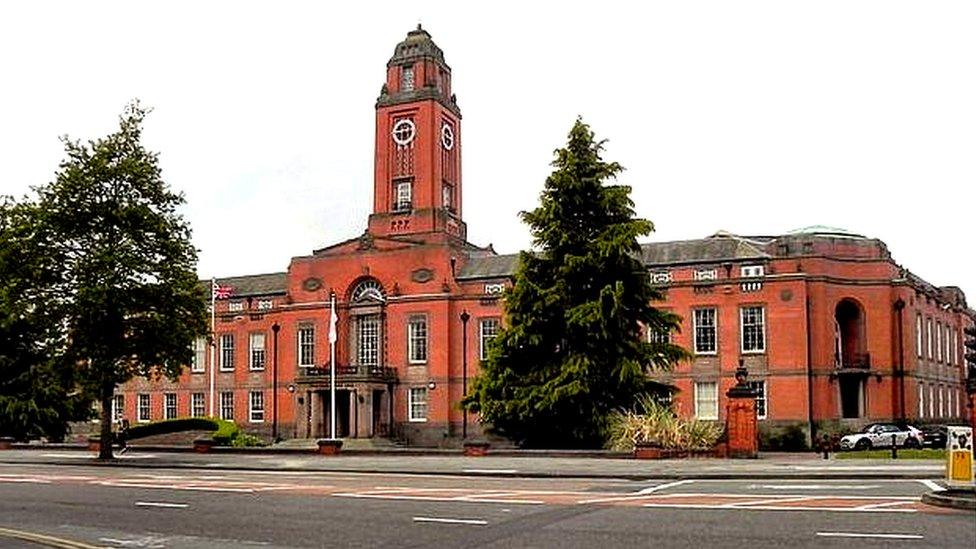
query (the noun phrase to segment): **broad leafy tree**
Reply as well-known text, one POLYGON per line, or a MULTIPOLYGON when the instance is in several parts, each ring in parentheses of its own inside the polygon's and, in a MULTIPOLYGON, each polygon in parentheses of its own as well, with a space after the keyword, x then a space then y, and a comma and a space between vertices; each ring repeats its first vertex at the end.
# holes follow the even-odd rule
POLYGON ((89 402, 77 387, 75 370, 66 359, 63 326, 58 320, 54 297, 49 290, 57 274, 47 249, 34 245, 37 232, 37 208, 31 202, 15 203, 9 199, 0 199, 0 436, 10 436, 20 440, 42 436, 52 440, 63 439, 69 422, 88 418, 89 402))
POLYGON ((141 142, 141 127, 147 112, 135 101, 122 113, 118 130, 103 138, 84 143, 64 139, 66 156, 53 182, 37 190, 40 221, 39 245, 51 250, 59 270, 53 289, 59 300, 59 314, 67 329, 68 355, 78 369, 81 386, 101 405, 101 458, 112 457, 112 397, 117 386, 137 376, 176 378, 191 359, 191 342, 206 331, 206 300, 195 271, 197 256, 190 240, 190 230, 177 209, 184 203, 183 195, 172 192, 162 178, 157 154, 146 149, 141 142))
POLYGON ((578 119, 569 135, 567 146, 555 152, 554 172, 547 178, 538 208, 520 215, 531 229, 535 251, 521 253, 513 284, 505 299, 506 325, 494 341, 465 406, 479 413, 490 429, 528 447, 589 447, 603 445, 609 414, 616 409, 632 406, 638 397, 653 392, 660 387, 648 378, 652 369, 666 368, 685 355, 683 349, 669 343, 652 343, 641 337, 645 330, 663 333, 678 331, 678 316, 653 308, 652 303, 664 297, 651 286, 637 239, 654 230, 651 221, 636 218, 628 186, 611 184, 623 168, 601 158, 602 146, 588 126, 578 119))

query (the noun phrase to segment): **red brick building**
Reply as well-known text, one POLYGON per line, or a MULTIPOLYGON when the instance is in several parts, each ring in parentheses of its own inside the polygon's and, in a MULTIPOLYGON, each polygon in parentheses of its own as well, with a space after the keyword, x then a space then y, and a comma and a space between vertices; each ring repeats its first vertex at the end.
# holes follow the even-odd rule
MULTIPOLYGON (((195 360, 177 382, 135 380, 118 390, 115 413, 135 422, 187 416, 212 415, 233 419, 250 430, 285 437, 316 438, 330 435, 330 295, 337 297, 336 400, 339 437, 389 437, 420 445, 450 444, 480 430, 475 417, 464 418, 457 404, 502 319, 501 294, 510 281, 518 258, 468 243, 462 214, 461 115, 451 85, 451 70, 428 33, 418 28, 396 46, 376 108, 376 129, 373 210, 363 235, 292 259, 287 272, 220 279, 218 284, 232 288, 231 297, 217 302, 212 361, 206 340, 195 343, 195 360)), ((694 353, 694 359, 661 378, 678 388, 673 398, 683 413, 719 419, 736 364, 742 359, 761 394, 760 410, 766 426, 795 424, 807 431, 811 424, 872 419, 958 417, 964 415, 961 329, 973 317, 959 288, 934 288, 894 263, 882 242, 837 230, 813 229, 775 237, 741 237, 723 233, 701 240, 644 244, 644 259, 653 281, 666 289, 667 301, 660 305, 684 317, 682 332, 647 336, 671 338, 694 353)))

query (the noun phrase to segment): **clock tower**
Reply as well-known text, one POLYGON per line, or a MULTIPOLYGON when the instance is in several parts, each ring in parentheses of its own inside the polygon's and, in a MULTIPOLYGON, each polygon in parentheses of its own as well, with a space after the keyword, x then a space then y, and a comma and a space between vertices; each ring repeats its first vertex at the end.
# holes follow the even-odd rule
POLYGON ((387 65, 386 81, 376 102, 376 120, 373 213, 369 216, 368 232, 374 236, 387 237, 410 235, 415 238, 425 236, 434 239, 448 237, 466 240, 466 228, 461 216, 460 111, 451 87, 451 69, 445 62, 442 50, 432 41, 430 34, 418 25, 417 29, 409 32, 405 40, 399 43, 387 65))

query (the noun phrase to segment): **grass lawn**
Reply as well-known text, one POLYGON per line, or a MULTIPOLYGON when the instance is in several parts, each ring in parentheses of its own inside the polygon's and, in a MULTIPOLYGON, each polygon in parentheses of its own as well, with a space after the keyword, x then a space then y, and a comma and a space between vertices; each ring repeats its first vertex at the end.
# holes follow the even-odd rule
MULTIPOLYGON (((942 449, 903 449, 899 448, 897 452, 898 459, 931 459, 946 460, 946 450, 942 449)), ((878 449, 874 450, 837 452, 835 455, 838 459, 890 459, 892 454, 890 449, 878 449)))

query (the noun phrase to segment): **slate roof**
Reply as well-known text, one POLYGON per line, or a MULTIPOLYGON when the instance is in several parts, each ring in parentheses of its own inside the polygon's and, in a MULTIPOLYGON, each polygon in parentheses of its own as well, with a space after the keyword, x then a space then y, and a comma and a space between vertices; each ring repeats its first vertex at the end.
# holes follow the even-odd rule
POLYGON ((749 259, 763 259, 771 257, 755 245, 744 239, 732 236, 701 239, 648 243, 642 244, 642 260, 645 265, 651 266, 684 264, 749 259))
MULTIPOLYGON (((726 261, 759 260, 771 257, 747 239, 731 236, 719 236, 703 239, 647 243, 641 244, 642 262, 648 267, 658 266, 717 262, 726 261)), ((513 275, 518 262, 518 254, 474 257, 466 264, 456 278, 462 280, 509 277, 513 275)))
POLYGON ((507 254, 503 255, 472 257, 456 276, 457 280, 466 280, 507 277, 513 275, 517 265, 519 254, 507 254))
MULTIPOLYGON (((275 273, 221 278, 216 279, 219 286, 228 286, 232 288, 231 298, 277 294, 282 294, 286 293, 286 273, 275 273)), ((205 280, 200 282, 209 285, 209 281, 205 280)))

